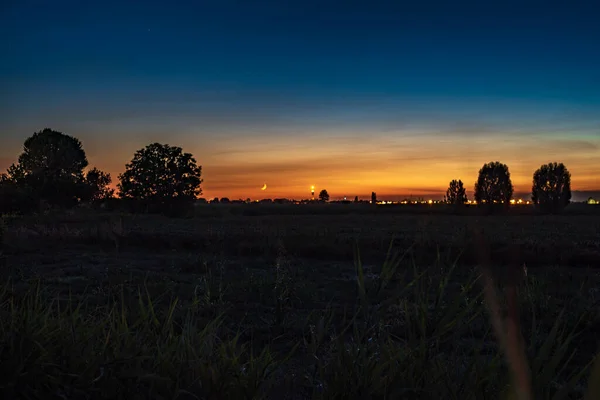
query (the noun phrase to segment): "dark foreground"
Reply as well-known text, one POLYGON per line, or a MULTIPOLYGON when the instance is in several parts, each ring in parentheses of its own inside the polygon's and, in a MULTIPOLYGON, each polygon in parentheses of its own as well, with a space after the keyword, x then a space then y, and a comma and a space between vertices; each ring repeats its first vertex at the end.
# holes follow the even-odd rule
POLYGON ((243 216, 229 213, 174 220, 156 216, 123 216, 80 211, 74 213, 32 218, 5 218, 1 262, 0 390, 9 398, 177 398, 181 399, 286 398, 427 398, 494 399, 509 391, 514 380, 490 318, 490 298, 483 295, 485 264, 494 276, 502 309, 506 311, 512 270, 517 271, 519 318, 535 398, 581 398, 585 393, 600 335, 600 215, 482 217, 420 214, 272 215, 243 216))

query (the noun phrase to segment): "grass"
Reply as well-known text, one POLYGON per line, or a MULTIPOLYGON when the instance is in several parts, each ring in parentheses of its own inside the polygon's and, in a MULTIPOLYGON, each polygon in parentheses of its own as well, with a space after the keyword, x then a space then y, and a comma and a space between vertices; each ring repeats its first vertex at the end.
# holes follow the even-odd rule
MULTIPOLYGON (((496 235, 458 233, 446 228, 456 222, 450 215, 429 219, 357 216, 346 221, 329 216, 325 224, 303 216, 303 226, 281 216, 256 220, 169 221, 152 217, 125 217, 117 238, 90 228, 85 216, 71 216, 44 222, 15 218, 6 221, 4 283, 0 295, 0 390, 5 398, 97 398, 218 399, 222 398, 373 399, 420 398, 492 399, 505 398, 542 399, 581 398, 599 398, 600 365, 594 362, 600 325, 598 307, 600 275, 597 269, 578 266, 528 264, 525 277, 521 260, 529 254, 509 247, 505 258, 499 259, 495 250, 507 245, 502 236, 528 240, 540 248, 552 243, 575 254, 589 250, 587 228, 582 224, 576 235, 553 230, 552 223, 579 224, 574 216, 565 221, 552 217, 518 223, 524 230, 511 227, 496 235), (186 250, 180 242, 189 238, 203 244, 196 251, 186 250), (317 245, 324 252, 351 256, 339 258, 305 251, 317 245), (545 225, 547 237, 534 237, 530 231, 545 225), (30 241, 33 236, 43 251, 31 252, 30 241), (136 236, 162 238, 163 242, 144 242, 136 236), (238 250, 243 245, 253 250, 245 253, 238 250), (338 241, 345 232, 350 241, 338 241)), ((489 231, 505 222, 490 217, 479 225, 489 231)))

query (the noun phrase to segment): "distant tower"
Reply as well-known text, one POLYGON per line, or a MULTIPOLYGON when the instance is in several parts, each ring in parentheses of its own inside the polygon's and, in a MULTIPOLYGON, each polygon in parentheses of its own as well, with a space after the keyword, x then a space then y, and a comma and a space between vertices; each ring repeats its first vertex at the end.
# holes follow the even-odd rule
POLYGON ((312 200, 314 200, 315 187, 313 184, 311 187, 311 192, 312 200))
POLYGON ((376 204, 377 200, 376 193, 374 192, 372 192, 371 196, 371 200, 372 204, 376 204))

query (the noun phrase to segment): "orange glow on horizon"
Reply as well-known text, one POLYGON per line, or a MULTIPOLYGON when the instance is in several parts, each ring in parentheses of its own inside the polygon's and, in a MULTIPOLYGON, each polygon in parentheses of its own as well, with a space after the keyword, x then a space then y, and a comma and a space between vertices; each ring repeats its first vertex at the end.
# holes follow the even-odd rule
MULTIPOLYGON (((531 188, 532 175, 540 165, 553 161, 563 162, 572 174, 572 190, 600 191, 599 161, 600 157, 600 138, 589 139, 591 145, 587 147, 564 139, 547 139, 541 145, 538 137, 522 137, 512 141, 463 136, 443 138, 439 136, 415 135, 403 137, 402 132, 392 135, 351 135, 315 134, 303 136, 203 137, 186 136, 170 137, 161 141, 182 147, 184 151, 192 153, 202 168, 203 198, 226 197, 233 199, 290 198, 299 200, 309 198, 308 189, 327 190, 332 200, 357 197, 367 201, 375 191, 379 199, 402 198, 410 196, 432 199, 442 198, 451 179, 461 179, 464 183, 470 200, 479 169, 484 163, 496 160, 508 164, 516 193, 528 193, 531 188), (261 182, 268 182, 268 191, 261 191, 261 182)), ((90 167, 97 167, 111 174, 114 186, 135 151, 149 143, 148 137, 122 140, 118 145, 82 135, 81 139, 88 156, 90 167)), ((22 150, 22 144, 15 142, 14 146, 3 148, 0 158, 0 171, 4 172, 22 150)))

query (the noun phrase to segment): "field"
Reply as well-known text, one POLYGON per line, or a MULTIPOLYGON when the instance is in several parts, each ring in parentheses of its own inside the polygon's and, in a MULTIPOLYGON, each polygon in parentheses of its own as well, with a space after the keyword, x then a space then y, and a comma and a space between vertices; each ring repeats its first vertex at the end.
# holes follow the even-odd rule
POLYGON ((191 219, 82 210, 32 217, 4 217, 0 266, 3 288, 0 293, 1 315, 0 389, 11 398, 97 398, 218 399, 249 398, 340 399, 429 398, 492 399, 511 392, 524 374, 529 374, 535 398, 583 398, 588 384, 600 332, 600 213, 577 208, 562 217, 515 213, 503 216, 453 215, 424 208, 402 211, 332 205, 328 208, 202 205, 191 219), (494 277, 501 317, 511 313, 511 288, 518 283, 517 300, 524 350, 530 368, 512 374, 516 356, 501 350, 502 339, 492 324, 493 295, 483 290, 488 276, 494 277))

